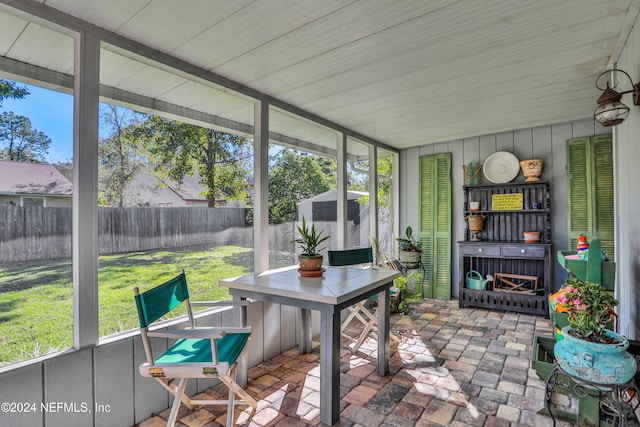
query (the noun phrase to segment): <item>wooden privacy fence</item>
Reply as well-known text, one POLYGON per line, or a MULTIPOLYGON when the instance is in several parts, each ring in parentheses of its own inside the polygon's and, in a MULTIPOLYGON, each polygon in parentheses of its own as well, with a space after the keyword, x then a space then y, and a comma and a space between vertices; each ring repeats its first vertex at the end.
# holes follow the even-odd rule
MULTIPOLYGON (((102 208, 98 208, 99 253, 104 254, 120 253, 165 248, 185 247, 207 244, 233 244, 239 246, 252 246, 251 228, 245 226, 245 208, 193 208, 187 207, 165 208, 102 208)), ((71 257, 72 208, 61 208, 1 206, 0 211, 0 262, 28 261, 48 259, 62 259, 71 257)))

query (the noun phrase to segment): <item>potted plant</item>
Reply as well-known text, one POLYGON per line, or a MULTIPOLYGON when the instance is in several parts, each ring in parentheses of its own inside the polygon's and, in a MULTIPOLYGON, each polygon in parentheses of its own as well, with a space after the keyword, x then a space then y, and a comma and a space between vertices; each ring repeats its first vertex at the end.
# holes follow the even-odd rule
POLYGON ((318 248, 320 244, 330 238, 330 236, 323 236, 323 231, 317 232, 313 223, 310 229, 307 225, 303 216, 301 226, 296 227, 300 237, 290 242, 298 244, 302 252, 298 257, 300 275, 306 276, 319 276, 324 271, 322 267, 323 261, 323 256, 319 252, 326 248, 318 248))
POLYGON ((372 249, 374 261, 374 266, 379 266, 390 269, 397 270, 397 266, 395 262, 395 258, 382 248, 382 244, 377 237, 370 235, 368 237, 372 249))
POLYGON ((404 236, 396 238, 399 244, 399 260, 408 268, 418 268, 422 254, 422 244, 418 240, 414 239, 411 226, 407 226, 404 236))
POLYGON ((630 343, 625 337, 607 328, 615 315, 614 309, 619 303, 612 294, 599 284, 586 282, 576 279, 570 279, 567 286, 557 298, 560 309, 567 313, 569 325, 562 328, 562 339, 555 346, 554 351, 557 362, 564 371, 575 377, 598 384, 625 384, 636 374, 636 359, 626 351, 630 343))
POLYGON ((421 293, 409 287, 409 281, 413 279, 413 283, 420 283, 421 279, 421 275, 419 273, 415 273, 408 277, 404 277, 402 276, 395 279, 394 284, 395 292, 391 294, 390 303, 391 313, 398 313, 409 314, 411 310, 409 303, 421 300, 421 293))

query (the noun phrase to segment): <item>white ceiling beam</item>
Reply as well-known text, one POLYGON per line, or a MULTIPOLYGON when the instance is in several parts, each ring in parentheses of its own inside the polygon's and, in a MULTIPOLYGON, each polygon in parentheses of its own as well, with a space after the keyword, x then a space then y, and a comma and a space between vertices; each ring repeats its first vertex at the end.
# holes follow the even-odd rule
MULTIPOLYGON (((153 113, 160 112, 171 118, 205 127, 213 126, 217 129, 247 137, 252 139, 254 132, 254 126, 174 104, 104 85, 100 85, 100 93, 101 101, 145 112, 153 113)), ((0 57, 0 73, 6 78, 73 95, 74 80, 72 76, 4 57, 0 57)), ((276 132, 269 132, 269 141, 293 149, 306 151, 325 156, 335 158, 336 150, 276 132)), ((354 156, 350 156, 349 160, 354 161, 358 159, 354 156)))

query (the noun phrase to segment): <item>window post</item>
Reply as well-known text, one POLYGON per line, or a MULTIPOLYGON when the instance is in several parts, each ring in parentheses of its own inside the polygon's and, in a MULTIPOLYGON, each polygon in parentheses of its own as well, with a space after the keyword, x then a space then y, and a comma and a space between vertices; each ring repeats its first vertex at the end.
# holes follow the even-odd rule
POLYGON ((97 345, 99 336, 98 311, 98 210, 97 206, 98 178, 98 139, 100 39, 95 35, 82 30, 75 38, 73 137, 73 163, 74 161, 72 211, 73 297, 74 346, 79 349, 97 345))

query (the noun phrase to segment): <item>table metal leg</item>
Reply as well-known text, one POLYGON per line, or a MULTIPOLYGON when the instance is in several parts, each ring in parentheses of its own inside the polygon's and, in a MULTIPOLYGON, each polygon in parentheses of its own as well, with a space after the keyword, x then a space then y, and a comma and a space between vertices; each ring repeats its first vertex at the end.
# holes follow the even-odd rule
POLYGON ((377 310, 378 318, 378 373, 383 376, 389 373, 390 343, 389 333, 390 327, 390 290, 388 288, 378 294, 378 306, 377 310))
POLYGON ((312 352, 312 329, 311 314, 311 310, 302 308, 300 310, 300 324, 301 330, 300 335, 299 350, 300 354, 307 354, 312 352))
POLYGON ((339 310, 335 312, 321 311, 320 361, 320 421, 325 424, 332 425, 339 420, 340 401, 340 312, 339 310))

